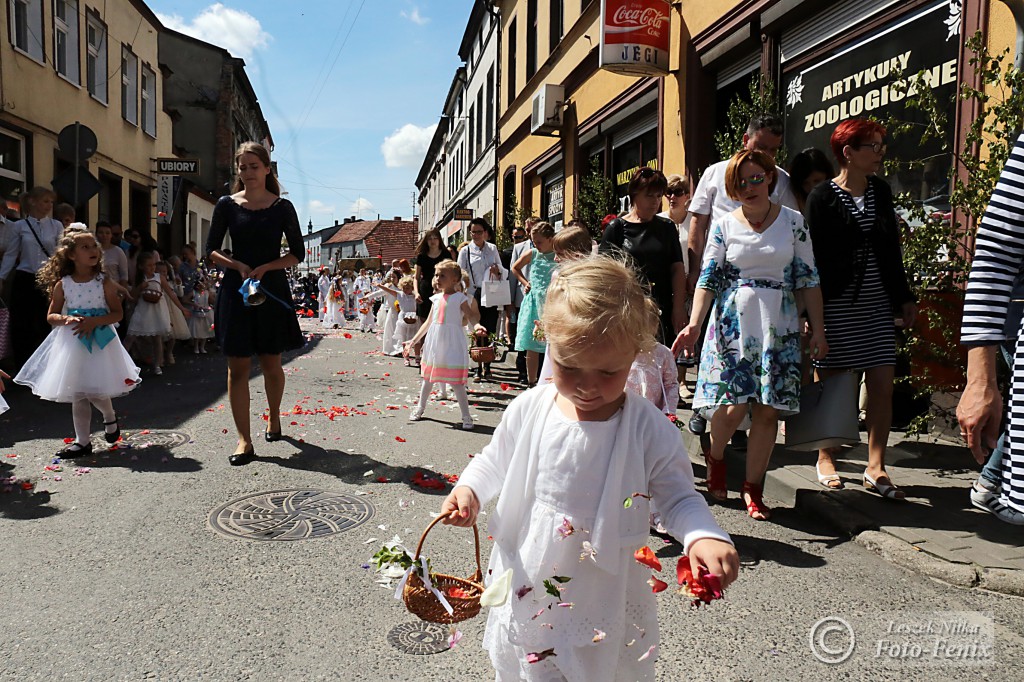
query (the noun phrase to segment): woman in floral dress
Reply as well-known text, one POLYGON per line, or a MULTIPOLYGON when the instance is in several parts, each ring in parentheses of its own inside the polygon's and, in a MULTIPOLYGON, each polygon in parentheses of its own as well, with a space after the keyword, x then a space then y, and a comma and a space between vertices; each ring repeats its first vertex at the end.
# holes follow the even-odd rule
POLYGON ((823 324, 822 301, 811 243, 802 214, 769 201, 776 179, 775 163, 765 152, 744 150, 730 159, 725 180, 727 194, 742 205, 712 225, 689 323, 677 337, 672 351, 691 355, 705 316, 714 302, 713 323, 708 328, 700 361, 694 407, 711 421, 711 448, 706 454, 708 491, 719 500, 727 499, 724 446, 749 413, 751 420, 743 497, 749 516, 766 521, 771 511, 762 501, 762 481, 776 439, 778 418, 799 412, 801 357, 797 296, 806 306, 811 328, 810 346, 813 359, 820 359, 828 353, 823 324))

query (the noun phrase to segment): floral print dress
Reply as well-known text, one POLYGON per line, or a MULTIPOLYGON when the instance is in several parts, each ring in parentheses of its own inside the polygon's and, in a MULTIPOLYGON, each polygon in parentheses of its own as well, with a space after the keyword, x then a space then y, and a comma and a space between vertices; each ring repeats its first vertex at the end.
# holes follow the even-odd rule
POLYGON ((697 286, 714 292, 715 301, 700 360, 694 408, 709 419, 718 406, 755 402, 777 408, 784 417, 798 412, 801 382, 800 330, 794 290, 820 286, 809 235, 802 214, 782 206, 779 216, 760 234, 729 213, 715 223, 704 255, 701 274, 697 286))

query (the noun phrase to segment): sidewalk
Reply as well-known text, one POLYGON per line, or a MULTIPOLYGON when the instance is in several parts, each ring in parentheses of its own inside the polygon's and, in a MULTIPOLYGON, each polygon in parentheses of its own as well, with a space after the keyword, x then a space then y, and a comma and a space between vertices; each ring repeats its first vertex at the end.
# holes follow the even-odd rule
MULTIPOLYGON (((863 443, 843 449, 835 463, 846 488, 828 492, 817 481, 814 465, 817 453, 789 451, 780 443, 776 445, 765 480, 765 496, 771 500, 823 519, 864 546, 905 567, 958 586, 976 587, 1024 597, 1024 527, 1006 524, 970 505, 969 490, 978 470, 965 447, 950 442, 906 439, 902 433, 891 433, 885 466, 893 481, 907 492, 906 503, 889 501, 863 487, 861 477, 867 461, 866 434, 862 433, 863 443)), ((745 453, 727 448, 731 496, 740 487, 745 453)), ((683 432, 698 480, 702 483, 705 471, 698 437, 683 432)))

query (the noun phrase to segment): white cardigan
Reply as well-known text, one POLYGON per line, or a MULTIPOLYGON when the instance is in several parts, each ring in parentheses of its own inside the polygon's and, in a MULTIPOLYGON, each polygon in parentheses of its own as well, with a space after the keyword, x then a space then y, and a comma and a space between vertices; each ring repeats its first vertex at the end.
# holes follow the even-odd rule
MULTIPOLYGON (((642 397, 627 393, 596 518, 580 522, 591 529, 591 541, 603 570, 617 574, 621 549, 641 547, 649 535, 649 502, 642 497, 631 497, 635 492, 650 493, 662 517, 662 521, 671 534, 682 542, 686 553, 697 539, 714 538, 732 543, 729 536, 717 525, 704 499, 695 489, 691 465, 678 429, 651 403, 642 397), (626 498, 633 499, 629 509, 623 505, 626 498)), ((459 484, 472 488, 482 506, 498 494, 498 502, 487 530, 500 548, 513 555, 525 535, 533 504, 538 461, 544 451, 540 438, 550 411, 557 409, 555 385, 545 385, 530 390, 517 397, 507 409, 489 444, 474 459, 460 477, 459 484)))

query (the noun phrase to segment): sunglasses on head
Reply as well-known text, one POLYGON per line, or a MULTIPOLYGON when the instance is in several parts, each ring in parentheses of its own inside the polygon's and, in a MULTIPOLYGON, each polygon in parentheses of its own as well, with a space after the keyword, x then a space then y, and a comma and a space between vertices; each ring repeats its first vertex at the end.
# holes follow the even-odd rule
POLYGON ((737 184, 740 189, 745 189, 749 186, 758 186, 764 183, 766 179, 766 173, 760 173, 751 176, 745 179, 740 179, 737 184))
POLYGON ((670 189, 665 192, 666 197, 684 196, 689 193, 685 190, 679 189, 674 190, 670 189))
POLYGON ((652 168, 648 167, 644 167, 639 169, 636 173, 635 177, 643 178, 647 178, 652 177, 658 173, 658 171, 652 168))

